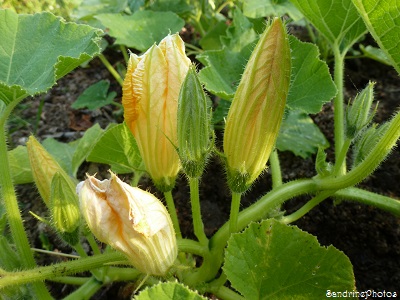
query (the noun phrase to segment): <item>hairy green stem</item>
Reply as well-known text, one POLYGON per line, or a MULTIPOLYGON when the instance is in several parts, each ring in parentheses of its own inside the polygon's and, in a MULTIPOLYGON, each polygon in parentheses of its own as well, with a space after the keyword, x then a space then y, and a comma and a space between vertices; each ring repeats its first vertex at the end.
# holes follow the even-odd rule
POLYGON ((210 293, 211 292, 220 299, 229 300, 245 300, 245 298, 239 295, 239 294, 225 286, 220 286, 220 287, 213 289, 210 290, 210 293))
POLYGON ((205 234, 204 229, 203 221, 202 220, 200 204, 199 195, 199 178, 189 178, 190 192, 191 205, 193 222, 194 232, 194 233, 198 240, 201 244, 206 245, 208 244, 208 239, 205 234))
POLYGON ((99 56, 98 56, 101 61, 121 86, 123 86, 123 80, 119 74, 107 59, 103 54, 99 54, 99 56))
MULTIPOLYGON (((9 226, 21 263, 24 268, 34 268, 36 265, 30 246, 28 238, 24 229, 23 222, 19 209, 17 198, 12 180, 9 163, 8 154, 6 132, 6 121, 14 108, 22 99, 20 100, 16 100, 8 104, 2 112, 0 112, 0 185, 1 199, 3 200, 9 226)), ((38 282, 32 285, 37 298, 42 299, 53 299, 45 286, 43 282, 38 282)))
MULTIPOLYGON (((337 94, 334 100, 334 123, 335 153, 335 158, 336 164, 340 160, 339 156, 344 144, 344 114, 343 91, 343 83, 344 61, 344 54, 340 52, 339 45, 333 45, 334 59, 334 81, 337 88, 337 94)), ((345 174, 346 170, 346 162, 342 161, 338 166, 339 174, 345 174)))
POLYGON ((205 246, 200 244, 200 243, 193 240, 187 239, 177 239, 177 243, 179 251, 182 252, 190 253, 198 255, 204 257, 208 252, 208 248, 205 246))
POLYGON ((79 288, 63 299, 66 300, 73 300, 77 299, 84 300, 89 300, 103 285, 103 283, 99 281, 94 277, 92 277, 79 288))
POLYGON ((238 220, 238 216, 240 208, 241 196, 242 194, 240 193, 232 192, 231 207, 230 211, 229 228, 230 233, 234 233, 238 231, 238 226, 237 224, 238 220))
POLYGON ((321 189, 327 190, 330 189, 337 190, 356 185, 372 173, 387 156, 396 144, 396 143, 400 136, 400 113, 397 113, 394 118, 390 121, 387 129, 381 138, 364 160, 344 176, 339 176, 335 178, 328 177, 319 179, 315 179, 321 189))
POLYGON ((182 238, 178 217, 177 215, 175 206, 171 191, 167 191, 169 192, 164 192, 164 194, 167 205, 168 210, 174 227, 177 238, 182 238))
POLYGON ((58 277, 73 274, 90 270, 104 266, 103 264, 120 262, 121 260, 125 261, 127 259, 122 254, 115 252, 111 253, 103 254, 61 263, 43 267, 37 267, 32 269, 15 272, 4 272, 0 280, 0 289, 13 285, 17 285, 46 280, 49 278, 58 277))
POLYGON ((333 196, 342 199, 355 201, 361 203, 368 205, 373 206, 391 213, 400 218, 400 200, 393 199, 393 198, 381 195, 358 188, 351 187, 349 188, 343 189, 336 192, 333 196))
POLYGON ((324 191, 320 193, 319 193, 298 210, 291 214, 283 217, 280 221, 286 224, 289 224, 295 221, 296 221, 306 214, 312 209, 330 196, 335 192, 333 191, 324 191))
POLYGON ((278 187, 278 186, 282 185, 283 181, 282 180, 282 175, 279 158, 278 153, 276 147, 272 152, 269 159, 270 164, 271 168, 272 180, 272 187, 273 189, 278 187))
POLYGON ((343 167, 346 168, 346 163, 347 153, 350 147, 352 140, 348 138, 347 137, 344 141, 341 149, 337 156, 334 168, 333 173, 335 176, 341 174, 343 167))

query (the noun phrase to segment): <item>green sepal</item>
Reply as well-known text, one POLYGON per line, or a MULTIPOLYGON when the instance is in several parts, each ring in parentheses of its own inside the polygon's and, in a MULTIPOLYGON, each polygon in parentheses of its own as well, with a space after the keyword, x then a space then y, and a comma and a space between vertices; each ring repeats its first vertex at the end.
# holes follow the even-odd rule
POLYGON ((227 182, 229 187, 232 192, 239 193, 243 193, 247 191, 253 182, 250 178, 250 174, 247 172, 241 172, 238 170, 229 169, 228 165, 226 165, 227 167, 227 182))
POLYGON ((212 136, 210 112, 208 108, 207 99, 200 82, 197 76, 195 66, 192 65, 189 69, 186 77, 181 87, 178 103, 178 153, 181 161, 182 167, 187 176, 194 178, 198 178, 202 174, 212 147, 212 136))
POLYGON ((352 139, 360 133, 360 131, 370 124, 375 113, 371 113, 371 109, 372 103, 374 99, 373 90, 375 83, 370 82, 355 98, 352 104, 348 106, 347 111, 346 109, 345 130, 346 136, 350 139, 352 139))
POLYGON ((368 155, 382 137, 384 133, 388 127, 389 123, 385 123, 378 127, 377 124, 374 124, 364 131, 356 141, 354 145, 353 154, 353 167, 355 167, 363 161, 368 155))
POLYGON ((75 186, 72 180, 61 173, 57 172, 53 177, 51 184, 51 189, 49 207, 51 214, 53 227, 55 228, 57 232, 64 241, 71 245, 76 245, 79 241, 79 229, 81 221, 81 217, 78 196, 76 192, 75 186))
POLYGON ((315 163, 315 167, 318 175, 322 177, 325 177, 330 175, 332 170, 332 166, 331 164, 327 162, 326 158, 327 158, 326 152, 325 152, 323 147, 319 146, 318 150, 315 163))

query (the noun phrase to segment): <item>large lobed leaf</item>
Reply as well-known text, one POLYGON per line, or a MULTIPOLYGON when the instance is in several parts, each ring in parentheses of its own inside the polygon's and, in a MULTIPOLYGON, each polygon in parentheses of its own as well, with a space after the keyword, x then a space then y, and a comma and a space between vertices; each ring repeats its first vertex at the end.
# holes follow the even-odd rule
POLYGON ((191 290, 187 287, 177 282, 163 282, 158 284, 151 287, 147 288, 134 298, 136 300, 151 300, 155 299, 170 300, 182 299, 183 300, 203 300, 208 299, 201 296, 196 292, 191 290))
POLYGON ((43 13, 32 15, 19 15, 10 10, 0 10, 0 30, 1 34, 0 51, 0 99, 7 104, 15 100, 19 100, 27 96, 45 92, 55 84, 56 80, 67 74, 82 63, 99 53, 100 49, 97 43, 100 39, 101 31, 86 25, 80 25, 73 23, 67 23, 50 13, 43 13))
MULTIPOLYGON (((355 291, 355 284, 352 266, 349 259, 343 253, 332 246, 322 248, 315 237, 294 226, 289 226, 272 219, 257 223, 252 223, 244 232, 232 235, 229 240, 225 255, 225 263, 223 269, 233 287, 243 295, 247 300, 264 299, 277 299, 281 300, 288 299, 324 299, 329 292, 355 291)), ((356 299, 349 294, 347 298, 356 299)))
POLYGON ((146 50, 154 44, 159 42, 163 38, 170 33, 179 32, 183 27, 185 23, 179 16, 172 12, 137 11, 132 15, 126 16, 115 14, 105 14, 97 15, 96 19, 100 20, 102 24, 108 28, 109 35, 116 38, 116 43, 122 45, 142 51, 146 50))
POLYGON ((331 45, 335 45, 339 47, 342 53, 346 52, 362 35, 366 33, 366 29, 357 11, 351 1, 352 0, 320 0, 316 1, 302 0, 290 0, 314 26, 318 31, 324 35, 331 45))
POLYGON ((376 0, 372 1, 362 0, 352 0, 352 1, 358 10, 370 32, 377 42, 382 50, 383 50, 399 74, 400 74, 400 42, 399 38, 400 34, 400 8, 397 0, 376 0))

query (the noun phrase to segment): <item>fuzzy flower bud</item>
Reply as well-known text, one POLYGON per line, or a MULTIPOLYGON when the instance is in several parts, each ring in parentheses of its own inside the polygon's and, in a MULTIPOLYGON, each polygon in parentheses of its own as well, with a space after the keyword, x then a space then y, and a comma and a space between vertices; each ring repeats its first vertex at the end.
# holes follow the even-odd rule
POLYGON ((147 171, 159 189, 164 192, 171 190, 174 185, 175 179, 180 167, 179 157, 176 151, 177 139, 177 113, 179 90, 189 68, 190 61, 185 54, 184 44, 178 34, 166 36, 158 45, 153 45, 148 51, 141 56, 131 54, 123 87, 122 103, 124 107, 124 113, 125 121, 136 140, 147 171))
POLYGON ((182 167, 187 176, 194 178, 200 177, 204 169, 211 147, 211 141, 210 118, 209 111, 207 107, 207 99, 200 82, 197 77, 195 67, 191 66, 181 88, 178 105, 178 151, 182 163, 182 167))
POLYGON ((30 136, 26 144, 33 177, 36 185, 41 196, 48 207, 49 203, 51 188, 51 184, 53 177, 56 173, 60 173, 64 178, 70 178, 67 174, 61 167, 57 162, 46 150, 33 136, 30 136))
POLYGON ((82 213, 92 233, 101 241, 124 253, 138 270, 146 274, 155 275, 164 275, 173 264, 177 256, 177 247, 175 234, 169 214, 161 202, 152 194, 122 182, 115 174, 111 173, 111 179, 100 181, 91 175, 77 186, 82 213))
POLYGON ((227 166, 228 184, 232 191, 240 193, 245 192, 265 168, 279 131, 283 115, 290 82, 291 60, 289 43, 284 25, 279 18, 275 18, 260 38, 247 64, 231 105, 227 118, 225 129, 223 145, 227 166))
POLYGON ((53 177, 51 184, 51 191, 49 205, 52 219, 52 223, 62 239, 71 245, 76 245, 79 241, 79 232, 81 216, 79 205, 79 201, 75 191, 75 186, 70 179, 57 172, 53 177))
POLYGON ((351 139, 355 137, 361 130, 368 126, 371 121, 373 117, 374 113, 371 114, 371 109, 372 103, 374 99, 373 90, 375 83, 370 82, 366 88, 361 91, 356 97, 353 102, 348 108, 346 112, 346 136, 351 139))

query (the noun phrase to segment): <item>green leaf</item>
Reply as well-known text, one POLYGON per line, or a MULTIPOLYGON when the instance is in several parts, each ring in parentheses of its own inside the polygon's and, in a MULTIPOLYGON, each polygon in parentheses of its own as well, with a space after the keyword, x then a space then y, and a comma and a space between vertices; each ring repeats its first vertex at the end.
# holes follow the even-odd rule
POLYGON ((247 53, 234 52, 227 48, 222 48, 224 49, 207 51, 195 57, 205 65, 205 67, 199 71, 199 79, 204 84, 206 89, 212 93, 224 99, 228 100, 232 99, 238 85, 246 63, 250 55, 247 53))
POLYGON ((182 16, 186 15, 192 12, 194 8, 192 5, 189 5, 187 0, 153 0, 147 8, 153 11, 170 11, 182 16))
POLYGON ((241 293, 248 300, 257 299, 277 299, 281 300, 290 299, 324 299, 328 290, 333 291, 352 291, 356 289, 352 266, 346 255, 332 246, 322 248, 315 237, 294 226, 289 226, 272 219, 257 223, 253 223, 242 233, 233 234, 229 240, 225 255, 225 261, 223 269, 233 287, 241 293))
POLYGON ((170 12, 136 11, 133 15, 127 16, 112 14, 104 14, 96 16, 108 30, 108 34, 116 39, 116 44, 124 45, 141 51, 145 51, 155 43, 157 43, 170 33, 179 32, 185 24, 184 20, 174 13, 170 12))
POLYGON ((365 47, 361 44, 359 45, 361 52, 362 50, 363 55, 367 57, 368 58, 372 59, 384 64, 389 65, 393 65, 391 61, 388 57, 384 51, 379 48, 374 47, 369 45, 365 47))
POLYGON ((100 81, 88 87, 78 98, 71 106, 72 108, 77 109, 87 107, 88 109, 93 110, 112 103, 117 93, 115 92, 108 93, 108 90, 111 83, 107 80, 100 80, 100 81))
POLYGON ((321 0, 317 1, 301 0, 290 0, 313 25, 320 33, 324 35, 331 45, 336 45, 342 53, 345 53, 360 37, 366 33, 366 28, 356 9, 350 0, 321 0))
POLYGON ((191 300, 203 300, 208 299, 201 296, 196 292, 191 290, 187 287, 177 282, 163 282, 165 283, 160 283, 153 286, 142 291, 139 295, 135 296, 134 300, 151 300, 155 299, 164 300, 174 300, 178 299, 191 300))
POLYGON ((91 149, 94 145, 103 132, 102 128, 97 124, 95 124, 95 125, 88 129, 80 140, 73 155, 71 164, 72 166, 72 174, 75 178, 79 167, 84 161, 88 155, 91 149))
POLYGON ((228 27, 227 26, 226 35, 220 38, 223 45, 230 49, 230 50, 235 52, 239 52, 248 45, 258 39, 258 35, 253 28, 253 23, 249 21, 249 19, 244 16, 240 9, 237 8, 233 10, 233 16, 232 25, 228 27))
POLYGON ((323 104, 329 102, 337 93, 336 87, 331 77, 327 64, 319 59, 319 51, 316 45, 299 41, 296 37, 290 36, 290 42, 292 58, 292 73, 291 84, 287 101, 287 106, 293 109, 300 109, 308 113, 318 113, 321 109, 323 104))
POLYGON ((277 140, 276 147, 281 151, 290 151, 299 156, 306 158, 315 153, 316 153, 319 147, 326 148, 330 145, 329 144, 325 137, 311 119, 305 112, 288 110, 283 120, 277 140))
POLYGON ((27 148, 24 146, 19 146, 14 149, 9 151, 8 150, 9 164, 11 173, 14 184, 22 184, 29 183, 33 182, 33 178, 28 155, 27 148))
POLYGON ((400 48, 398 44, 400 32, 400 11, 398 2, 395 0, 377 0, 373 1, 359 0, 352 0, 358 11, 362 17, 368 29, 380 47, 385 53, 399 74, 400 74, 400 48))
MULTIPOLYGON (((290 41, 292 61, 291 83, 287 100, 287 106, 293 109, 299 109, 307 113, 318 113, 321 109, 323 104, 328 102, 335 96, 337 91, 334 83, 330 75, 328 67, 325 62, 320 60, 318 49, 315 45, 302 42, 291 36, 290 41)), ((250 52, 246 47, 242 53, 232 52, 229 48, 224 48, 220 50, 207 51, 197 56, 198 60, 203 63, 206 67, 199 72, 199 77, 207 90, 223 99, 230 100, 234 94, 250 52)))
POLYGON ((221 21, 215 24, 205 35, 199 42, 203 50, 217 50, 222 48, 223 46, 221 41, 221 37, 226 34, 225 33, 228 27, 228 26, 225 21, 221 21))
POLYGON ((118 13, 123 11, 127 6, 127 0, 86 0, 81 2, 81 4, 74 10, 72 14, 74 19, 88 19, 96 15, 104 13, 118 13))
POLYGON ((87 158, 88 161, 107 164, 111 165, 111 169, 116 173, 121 174, 134 172, 141 168, 142 161, 137 144, 133 136, 125 124, 125 123, 110 127, 109 127, 98 140, 92 149, 87 158))
POLYGON ((298 10, 290 1, 286 0, 266 0, 262 1, 258 0, 242 0, 243 4, 243 12, 247 17, 252 18, 256 18, 268 16, 282 16, 287 14, 295 21, 296 21, 302 18, 302 14, 298 10))
POLYGON ((99 53, 99 47, 97 43, 100 39, 101 31, 85 25, 80 25, 73 23, 67 23, 50 13, 43 13, 32 15, 18 15, 10 10, 0 10, 0 30, 2 34, 0 52, 0 99, 7 104, 13 101, 21 100, 27 96, 45 92, 55 84, 56 80, 67 74, 82 63, 99 53))
POLYGON ((67 143, 60 142, 52 138, 46 138, 42 143, 43 147, 51 154, 51 156, 55 158, 62 168, 66 171, 68 175, 73 176, 72 159, 76 150, 77 142, 67 143))

